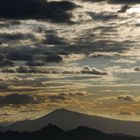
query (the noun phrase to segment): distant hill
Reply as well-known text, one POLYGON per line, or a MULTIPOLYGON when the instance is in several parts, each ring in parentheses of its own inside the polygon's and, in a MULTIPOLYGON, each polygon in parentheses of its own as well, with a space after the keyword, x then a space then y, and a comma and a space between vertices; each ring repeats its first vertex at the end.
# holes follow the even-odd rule
POLYGON ((87 115, 63 109, 58 109, 38 119, 32 120, 27 120, 19 122, 17 122, 7 127, 6 130, 21 131, 19 132, 26 131, 33 132, 41 129, 51 123, 62 129, 67 130, 75 129, 76 128, 80 126, 84 126, 98 130, 99 130, 106 133, 120 133, 137 136, 140 136, 140 122, 127 121, 123 121, 96 116, 87 115))
POLYGON ((106 134, 97 130, 86 127, 81 126, 75 129, 69 131, 65 131, 53 125, 49 124, 49 125, 45 127, 38 131, 34 132, 22 132, 22 133, 14 131, 2 132, 0 134, 0 139, 8 140, 6 139, 12 139, 16 140, 23 139, 44 140, 140 140, 140 138, 136 137, 122 135, 118 135, 106 134))

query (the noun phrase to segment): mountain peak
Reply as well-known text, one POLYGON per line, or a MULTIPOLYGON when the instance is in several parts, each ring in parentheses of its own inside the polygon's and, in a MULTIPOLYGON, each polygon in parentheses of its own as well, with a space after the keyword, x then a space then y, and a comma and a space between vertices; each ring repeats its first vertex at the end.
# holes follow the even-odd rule
POLYGON ((61 114, 68 113, 74 114, 85 115, 85 114, 78 112, 73 111, 68 109, 63 108, 59 108, 55 110, 50 113, 57 113, 61 114))
POLYGON ((53 111, 54 112, 71 112, 71 111, 64 108, 60 108, 53 111))
POLYGON ((65 131, 61 129, 54 125, 50 123, 48 125, 40 130, 38 131, 47 131, 49 128, 49 130, 53 130, 58 132, 61 131, 59 132, 63 131, 65 131))
MULTIPOLYGON (((66 116, 64 117, 69 116, 74 116, 77 115, 75 116, 79 115, 77 116, 81 115, 79 116, 83 115, 83 114, 76 112, 63 108, 58 108, 60 109, 57 109, 49 113, 50 115, 54 115, 55 117, 55 115, 66 116)), ((46 116, 48 116, 47 114, 46 116)))

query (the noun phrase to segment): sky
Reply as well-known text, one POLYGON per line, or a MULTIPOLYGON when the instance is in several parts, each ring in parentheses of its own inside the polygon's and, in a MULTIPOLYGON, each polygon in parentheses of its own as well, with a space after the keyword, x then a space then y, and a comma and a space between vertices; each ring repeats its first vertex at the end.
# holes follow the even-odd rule
POLYGON ((136 120, 140 121, 140 73, 140 50, 139 45, 140 15, 139 4, 133 5, 124 13, 118 13, 122 6, 121 4, 109 4, 105 2, 90 2, 76 1, 74 1, 79 7, 70 11, 71 15, 71 23, 58 23, 45 19, 41 20, 33 19, 23 20, 1 19, 0 22, 0 54, 4 57, 0 64, 0 123, 9 123, 20 120, 37 118, 46 114, 58 108, 64 108, 83 113, 124 120, 136 120), (29 66, 28 61, 37 66, 29 66), (13 55, 16 51, 16 61, 13 55), (49 57, 51 55, 53 59, 49 57), (24 56, 22 58, 18 56, 24 56))

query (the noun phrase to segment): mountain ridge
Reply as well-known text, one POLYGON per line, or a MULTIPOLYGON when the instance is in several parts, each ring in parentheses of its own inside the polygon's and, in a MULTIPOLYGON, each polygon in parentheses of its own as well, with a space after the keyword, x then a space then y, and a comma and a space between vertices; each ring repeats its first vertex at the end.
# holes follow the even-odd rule
POLYGON ((57 126, 58 127, 67 131, 68 130, 74 129, 80 126, 83 126, 98 130, 99 130, 106 133, 122 133, 128 135, 140 136, 140 122, 126 121, 124 121, 112 119, 101 117, 89 115, 84 114, 64 109, 58 109, 40 118, 34 120, 30 120, 13 123, 13 124, 5 128, 6 130, 21 131, 19 132, 27 131, 32 132, 37 131, 50 124, 50 123, 57 126))
POLYGON ((0 138, 5 139, 12 139, 16 140, 21 139, 29 139, 40 140, 38 139, 46 140, 44 139, 51 140, 59 140, 57 139, 66 140, 66 139, 69 140, 88 140, 86 139, 91 140, 91 139, 98 140, 100 139, 105 140, 136 140, 140 140, 140 137, 127 136, 123 135, 118 136, 120 135, 107 134, 97 130, 83 126, 81 126, 77 128, 72 130, 66 131, 62 129, 57 127, 57 126, 50 124, 47 126, 38 131, 32 132, 20 132, 14 131, 0 132, 0 138))

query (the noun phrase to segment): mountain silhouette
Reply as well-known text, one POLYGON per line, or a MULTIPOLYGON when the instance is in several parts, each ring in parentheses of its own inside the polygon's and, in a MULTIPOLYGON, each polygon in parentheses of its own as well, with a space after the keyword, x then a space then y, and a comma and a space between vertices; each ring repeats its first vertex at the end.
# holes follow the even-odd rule
POLYGON ((9 126, 8 126, 4 129, 8 130, 17 131, 23 132, 24 131, 32 132, 37 131, 43 128, 51 123, 51 124, 55 125, 60 128, 64 130, 69 130, 74 129, 80 126, 84 126, 98 130, 99 130, 106 133, 120 133, 137 136, 140 136, 140 122, 130 121, 123 121, 112 119, 101 117, 97 116, 87 115, 80 113, 75 112, 63 109, 58 109, 40 118, 33 120, 27 120, 19 122, 14 123, 9 126))
POLYGON ((140 140, 140 137, 135 137, 123 135, 107 134, 97 130, 82 126, 79 127, 75 129, 67 131, 65 131, 55 126, 56 125, 49 124, 49 125, 45 127, 38 131, 32 132, 21 132, 13 131, 1 132, 0 135, 0 139, 12 139, 16 140, 23 139, 44 140, 60 140, 58 139, 65 140, 100 140, 98 139, 105 140, 140 140))

